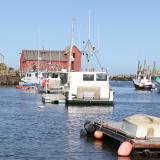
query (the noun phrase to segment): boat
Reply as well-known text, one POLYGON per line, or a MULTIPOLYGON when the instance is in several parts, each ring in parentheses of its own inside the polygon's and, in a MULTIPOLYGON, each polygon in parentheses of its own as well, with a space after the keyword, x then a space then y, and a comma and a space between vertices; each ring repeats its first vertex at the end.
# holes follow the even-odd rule
POLYGON ((43 77, 40 82, 41 83, 36 84, 37 88, 39 93, 63 93, 65 88, 65 86, 67 82, 67 72, 62 70, 62 71, 49 72, 46 77, 43 77))
POLYGON ((87 105, 107 105, 105 104, 113 105, 114 99, 114 94, 109 84, 109 77, 107 73, 105 72, 101 72, 91 71, 85 72, 80 71, 82 72, 70 72, 69 75, 69 89, 67 93, 66 103, 69 104, 82 105, 86 104, 87 105))
POLYGON ((136 79, 133 79, 133 82, 136 89, 141 90, 149 90, 153 89, 153 84, 151 80, 151 76, 143 75, 139 74, 136 79))
POLYGON ((118 153, 122 156, 128 156, 135 151, 139 150, 139 153, 143 153, 149 156, 153 153, 157 153, 157 156, 160 156, 160 118, 149 115, 143 114, 137 114, 124 118, 122 122, 117 122, 109 121, 109 120, 105 122, 103 121, 94 121, 96 122, 86 121, 85 123, 83 132, 81 131, 82 134, 86 133, 88 135, 93 135, 95 138, 99 139, 103 137, 103 135, 104 135, 108 136, 116 141, 120 142, 120 146, 118 150, 118 153), (119 151, 124 147, 125 149, 124 145, 130 146, 130 153, 127 154, 129 155, 122 155, 119 151), (102 134, 95 135, 96 131, 100 133, 102 134))
POLYGON ((151 79, 151 74, 150 76, 149 71, 150 70, 146 69, 146 61, 144 61, 144 65, 143 69, 141 65, 140 67, 140 62, 138 62, 138 64, 136 78, 133 79, 133 83, 136 89, 139 90, 150 90, 154 88, 154 85, 151 79))
POLYGON ((36 85, 40 83, 40 82, 46 75, 46 73, 44 72, 33 71, 29 71, 25 73, 24 77, 22 77, 21 82, 20 80, 19 85, 16 86, 16 89, 29 90, 35 90, 37 93, 37 87, 36 85))
POLYGON ((95 46, 91 43, 90 39, 90 35, 87 42, 85 43, 84 41, 84 49, 82 52, 84 56, 85 54, 87 61, 87 67, 86 71, 75 72, 71 71, 72 61, 74 61, 73 55, 72 54, 73 42, 74 22, 73 20, 72 27, 72 31, 71 42, 69 58, 68 73, 68 89, 65 93, 66 97, 66 104, 69 105, 113 105, 114 101, 114 93, 109 83, 109 77, 107 69, 105 71, 101 66, 97 56, 96 55, 96 51, 95 46), (96 69, 91 69, 89 65, 90 59, 93 56, 95 56, 101 70, 99 71, 94 70, 96 69))
POLYGON ((31 86, 29 85, 34 86, 36 84, 38 84, 42 78, 43 78, 45 73, 36 71, 29 71, 25 73, 24 77, 22 77, 20 84, 22 85, 26 85, 31 86))

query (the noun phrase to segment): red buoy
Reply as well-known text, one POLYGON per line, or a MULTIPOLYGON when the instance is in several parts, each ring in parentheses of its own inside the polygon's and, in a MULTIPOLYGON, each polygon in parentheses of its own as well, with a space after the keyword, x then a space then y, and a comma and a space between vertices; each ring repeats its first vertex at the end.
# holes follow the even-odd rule
POLYGON ((97 139, 101 139, 103 136, 103 132, 102 131, 98 131, 98 130, 94 132, 94 137, 97 139))
POLYGON ((129 156, 133 148, 132 144, 130 142, 126 141, 124 142, 120 145, 120 146, 118 150, 118 156, 129 156))

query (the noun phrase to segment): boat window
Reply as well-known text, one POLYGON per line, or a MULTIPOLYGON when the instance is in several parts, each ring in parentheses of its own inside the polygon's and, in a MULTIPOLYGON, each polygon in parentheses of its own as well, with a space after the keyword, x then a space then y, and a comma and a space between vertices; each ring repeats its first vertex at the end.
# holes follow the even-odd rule
POLYGON ((58 78, 58 73, 53 73, 49 76, 51 76, 51 78, 58 78))
POLYGON ((83 81, 94 81, 94 74, 83 74, 83 81))
POLYGON ((31 77, 31 73, 30 75, 28 72, 27 77, 31 77))
POLYGON ((66 84, 67 82, 68 77, 67 73, 60 73, 60 77, 61 81, 62 84, 66 84))
POLYGON ((98 73, 97 75, 96 73, 96 81, 107 81, 107 74, 102 73, 98 73))
POLYGON ((48 78, 49 73, 42 73, 42 75, 44 78, 48 78))
POLYGON ((38 73, 35 73, 35 76, 38 77, 38 73))

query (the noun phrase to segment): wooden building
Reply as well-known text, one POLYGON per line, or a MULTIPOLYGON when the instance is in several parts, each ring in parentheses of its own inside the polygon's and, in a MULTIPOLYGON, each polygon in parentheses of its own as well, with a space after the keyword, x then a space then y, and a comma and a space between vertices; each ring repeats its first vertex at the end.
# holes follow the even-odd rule
MULTIPOLYGON (((23 74, 28 71, 37 70, 39 69, 39 71, 59 71, 63 69, 64 69, 68 70, 69 62, 70 49, 69 47, 63 50, 22 50, 21 56, 20 59, 20 72, 23 74)), ((72 49, 71 64, 71 70, 74 71, 80 71, 81 69, 81 53, 79 49, 75 46, 74 45, 72 49)))

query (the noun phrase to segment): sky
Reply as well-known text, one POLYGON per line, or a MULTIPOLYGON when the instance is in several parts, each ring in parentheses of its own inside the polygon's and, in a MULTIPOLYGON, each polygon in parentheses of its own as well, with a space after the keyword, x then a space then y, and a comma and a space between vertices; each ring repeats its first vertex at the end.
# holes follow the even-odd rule
MULTIPOLYGON (((80 50, 84 49, 83 41, 87 41, 89 33, 89 10, 90 12, 90 39, 96 48, 97 50, 96 54, 101 64, 104 68, 108 68, 110 75, 119 74, 133 74, 136 72, 137 60, 142 61, 147 60, 148 64, 151 68, 155 60, 160 69, 160 0, 86 0, 13 0, 15 1, 7 0, 0 0, 0 51, 5 57, 4 62, 11 67, 18 69, 19 65, 20 54, 23 49, 43 49, 62 50, 70 45, 71 33, 71 25, 73 17, 76 19, 75 24, 75 34, 74 43, 78 46, 80 50)), ((99 67, 95 57, 91 57, 91 66, 98 68, 99 67)), ((83 65, 84 69, 86 64, 85 57, 83 57, 83 65)))

